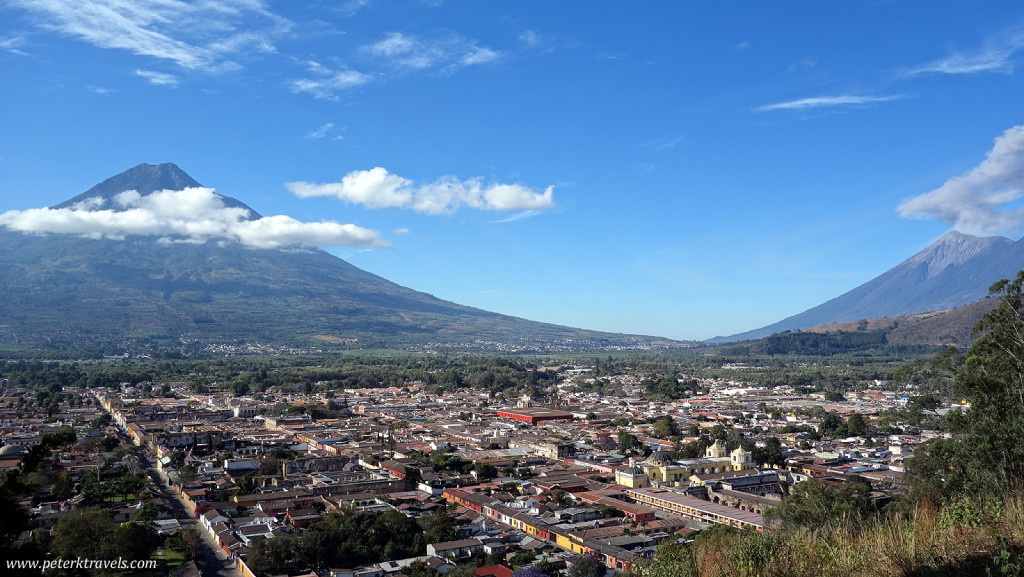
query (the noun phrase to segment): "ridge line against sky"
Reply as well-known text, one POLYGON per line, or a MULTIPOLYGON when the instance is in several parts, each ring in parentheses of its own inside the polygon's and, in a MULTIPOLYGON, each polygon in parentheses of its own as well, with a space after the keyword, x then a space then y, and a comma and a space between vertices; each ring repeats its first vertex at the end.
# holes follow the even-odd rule
MULTIPOLYGON (((0 62, 9 86, 0 99, 9 114, 0 129, 0 224, 11 229, 116 237, 137 232, 196 242, 220 236, 267 248, 297 243, 318 245, 384 278, 460 303, 537 320, 595 329, 703 339, 762 326, 826 301, 892 267, 948 230, 1020 236, 1024 223, 1019 199, 1024 186, 1024 133, 1017 68, 1024 50, 1024 7, 1002 1, 921 11, 911 5, 766 8, 755 3, 709 7, 650 4, 479 5, 471 2, 322 3, 156 0, 7 0, 0 4, 0 62), (175 162, 201 182, 274 216, 241 232, 240 220, 216 207, 194 227, 154 206, 132 206, 128 216, 96 206, 61 212, 43 210, 138 162, 175 162)), ((212 189, 194 189, 196 206, 214 199, 212 189)))

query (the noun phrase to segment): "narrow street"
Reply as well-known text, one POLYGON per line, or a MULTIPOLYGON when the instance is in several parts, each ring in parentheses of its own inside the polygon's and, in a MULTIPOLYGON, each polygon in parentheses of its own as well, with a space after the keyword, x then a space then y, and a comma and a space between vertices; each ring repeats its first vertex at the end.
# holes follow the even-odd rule
POLYGON ((228 556, 217 544, 213 537, 189 512, 184 500, 174 488, 164 483, 159 472, 153 463, 155 457, 147 455, 148 466, 147 470, 154 483, 165 495, 163 503, 175 513, 181 512, 185 515, 185 519, 180 519, 183 529, 193 528, 201 537, 202 557, 204 561, 202 572, 205 577, 242 577, 242 573, 238 570, 228 556))

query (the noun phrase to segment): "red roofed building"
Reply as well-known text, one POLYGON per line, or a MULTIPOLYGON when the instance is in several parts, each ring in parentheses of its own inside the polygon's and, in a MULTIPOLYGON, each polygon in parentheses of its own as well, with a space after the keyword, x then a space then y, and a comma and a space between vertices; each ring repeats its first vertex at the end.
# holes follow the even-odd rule
POLYGON ((475 570, 475 575, 478 577, 511 577, 513 574, 513 570, 503 565, 493 565, 481 567, 475 570))
POLYGON ((495 411, 498 417, 511 419, 536 425, 540 422, 554 420, 566 420, 570 421, 574 418, 572 414, 568 412, 541 408, 517 408, 513 409, 506 409, 495 411))

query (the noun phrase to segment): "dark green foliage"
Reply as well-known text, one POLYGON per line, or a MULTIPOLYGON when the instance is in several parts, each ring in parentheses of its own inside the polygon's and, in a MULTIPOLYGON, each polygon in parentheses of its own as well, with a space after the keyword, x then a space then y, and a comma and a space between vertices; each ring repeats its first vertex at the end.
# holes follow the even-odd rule
POLYGON ((29 493, 29 488, 25 483, 21 473, 17 470, 0 473, 0 551, 6 550, 23 530, 27 529, 29 525, 29 512, 22 506, 17 503, 17 498, 29 493))
POLYGON ((765 447, 755 447, 752 451, 752 456, 755 463, 765 466, 781 466, 785 461, 780 442, 778 438, 774 437, 770 437, 765 440, 765 447))
POLYGON ((829 356, 834 355, 879 348, 887 344, 885 331, 868 331, 820 333, 791 331, 774 334, 759 341, 755 341, 750 348, 750 354, 764 354, 773 355, 796 354, 829 356))
POLYGON ((112 536, 111 547, 118 558, 139 560, 149 558, 159 541, 156 531, 148 524, 130 521, 117 527, 114 531, 112 536))
POLYGON ((677 437, 681 435, 681 431, 677 422, 672 417, 666 416, 656 420, 652 429, 653 436, 664 439, 667 439, 671 437, 677 437))
POLYGON ((626 431, 619 431, 617 435, 619 450, 623 453, 627 453, 635 449, 639 446, 638 438, 634 435, 626 431))
POLYGON ((592 553, 582 556, 572 567, 568 573, 568 577, 604 577, 608 568, 597 554, 592 553))
POLYGON ((696 577, 701 575, 698 565, 693 553, 693 548, 678 544, 669 539, 664 541, 658 546, 655 556, 642 564, 641 574, 647 577, 696 577))
POLYGON ((530 550, 518 553, 511 558, 510 562, 512 566, 518 568, 527 566, 535 560, 537 556, 535 551, 530 550))
POLYGON ((102 429, 110 425, 112 421, 112 418, 109 413, 105 412, 99 416, 95 418, 90 421, 89 426, 92 429, 102 429))
POLYGON ((362 512, 345 515, 331 514, 305 529, 289 535, 257 541, 248 554, 247 561, 251 569, 259 575, 275 574, 305 568, 354 567, 363 564, 422 555, 426 547, 423 531, 417 522, 394 510, 378 514, 362 512))
POLYGON ((870 427, 862 415, 855 411, 852 411, 846 423, 849 436, 867 436, 870 432, 870 427))
POLYGON ((845 424, 842 418, 838 413, 829 411, 824 415, 819 424, 818 430, 818 434, 823 437, 832 438, 839 438, 846 437, 848 432, 845 424))
POLYGON ((432 513, 421 515, 417 520, 417 522, 423 530, 424 541, 428 544, 445 542, 455 540, 457 535, 456 532, 457 525, 454 519, 448 515, 442 510, 438 510, 432 513))
POLYGON ((592 507, 602 512, 603 518, 617 518, 624 517, 625 513, 620 509, 611 505, 603 504, 597 504, 592 507))
POLYGON ((560 573, 553 563, 547 558, 546 558, 534 564, 533 566, 542 576, 557 577, 560 573))
POLYGON ((858 522, 875 511, 870 485, 861 478, 853 477, 839 487, 814 479, 797 484, 790 495, 781 504, 766 511, 765 517, 770 520, 777 519, 787 526, 817 529, 830 525, 858 522))
POLYGON ((154 529, 147 524, 131 521, 119 526, 112 521, 108 511, 96 508, 86 508, 73 511, 60 519, 56 526, 51 550, 64 559, 80 558, 85 559, 146 559, 150 557, 159 541, 154 529))
POLYGON ((686 379, 682 379, 678 374, 674 373, 669 375, 661 377, 656 376, 645 379, 641 384, 645 389, 647 397, 660 398, 677 399, 699 393, 701 389, 699 382, 695 379, 690 378, 686 379))
POLYGON ((69 446, 74 444, 77 440, 77 434, 74 428, 70 426, 64 426, 54 432, 45 434, 42 438, 42 443, 48 447, 55 449, 69 446))
POLYGON ((252 494, 257 488, 256 480, 251 472, 243 475, 238 482, 239 494, 245 495, 252 494))
POLYGON ((1000 302, 976 325, 976 331, 983 334, 972 345, 958 368, 952 385, 953 393, 969 402, 971 407, 965 412, 951 412, 946 419, 949 430, 954 433, 953 439, 938 439, 918 448, 908 466, 917 490, 945 500, 956 499, 963 495, 981 497, 999 494, 1024 482, 1024 396, 1024 304, 1022 300, 1023 270, 1012 282, 1004 280, 994 284, 990 292, 1000 297, 1000 302))
POLYGON ((478 479, 482 481, 492 479, 498 476, 498 470, 494 465, 487 463, 477 462, 473 464, 472 470, 476 473, 478 479))

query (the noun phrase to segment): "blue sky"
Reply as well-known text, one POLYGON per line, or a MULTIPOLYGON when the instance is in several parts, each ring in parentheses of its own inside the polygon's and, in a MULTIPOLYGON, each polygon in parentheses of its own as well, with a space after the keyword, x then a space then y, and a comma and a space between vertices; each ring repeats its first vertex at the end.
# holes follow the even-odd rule
MULTIPOLYGON (((536 320, 594 329, 696 340, 758 328, 831 299, 893 267, 951 229, 1019 238, 1024 230, 1018 197, 1024 189, 1024 7, 1019 2, 705 3, 659 2, 302 2, 143 0, 0 0, 0 226, 57 233, 162 233, 131 223, 114 231, 103 212, 68 214, 42 211, 137 163, 174 162, 207 187, 242 200, 270 219, 239 232, 228 219, 204 221, 198 233, 169 214, 146 221, 170 234, 226 235, 268 250, 285 242, 310 242, 386 279, 463 304, 536 320)), ((160 206, 219 215, 199 191, 188 199, 170 198, 160 206)), ((162 209, 133 200, 134 216, 162 209)))

